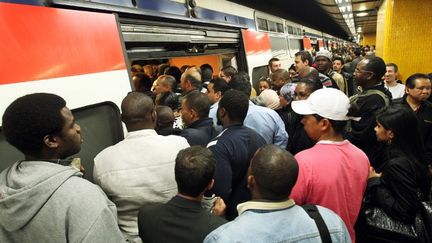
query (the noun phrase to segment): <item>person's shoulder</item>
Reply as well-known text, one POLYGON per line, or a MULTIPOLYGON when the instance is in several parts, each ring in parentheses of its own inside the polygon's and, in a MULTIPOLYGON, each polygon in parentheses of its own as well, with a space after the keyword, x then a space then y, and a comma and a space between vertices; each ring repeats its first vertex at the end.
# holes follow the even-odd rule
POLYGON ((105 195, 100 187, 83 178, 79 176, 72 176, 62 184, 64 190, 70 191, 67 193, 71 195, 71 196, 78 195, 82 195, 89 196, 93 195, 95 197, 101 197, 105 198, 105 195), (76 188, 80 188, 77 191, 76 188))
POLYGON ((231 221, 220 226, 208 234, 204 240, 204 242, 227 242, 232 241, 231 237, 229 236, 235 236, 238 231, 234 221, 231 221))
POLYGON ((106 157, 110 157, 110 155, 116 152, 119 146, 124 140, 123 140, 118 143, 107 147, 105 148, 96 155, 94 159, 96 165, 99 160, 103 160, 106 157))
POLYGON ((332 75, 333 78, 336 78, 343 79, 343 75, 335 71, 334 71, 332 75))
POLYGON ((245 127, 248 133, 252 136, 253 136, 253 138, 249 138, 249 142, 250 141, 252 140, 255 144, 263 145, 267 143, 266 142, 265 138, 261 137, 263 136, 258 133, 258 132, 251 128, 247 127, 245 127))
POLYGON ((346 227, 344 222, 341 218, 340 216, 330 209, 317 205, 316 206, 320 214, 329 230, 334 232, 337 228, 340 231, 344 231, 344 228, 346 231, 346 227))
POLYGON ((362 103, 365 107, 369 108, 373 108, 385 106, 386 104, 386 100, 387 98, 390 103, 391 97, 391 93, 387 90, 374 89, 374 91, 365 93, 360 95, 357 104, 362 103), (377 93, 379 92, 383 93, 381 94, 377 93))
POLYGON ((177 135, 167 135, 169 136, 158 135, 158 139, 175 144, 178 144, 179 147, 189 147, 189 142, 188 144, 187 139, 181 136, 177 135))
POLYGON ((424 101, 424 106, 428 109, 432 109, 432 102, 431 102, 427 100, 424 101))
POLYGON ((294 157, 298 160, 308 160, 312 155, 312 157, 316 157, 318 148, 317 145, 315 145, 310 148, 303 150, 297 153, 294 157))
POLYGON ((100 187, 94 184, 87 180, 77 176, 72 176, 62 184, 62 186, 56 191, 56 195, 69 205, 70 208, 79 211, 91 212, 91 214, 96 214, 106 208, 115 208, 115 206, 107 197, 100 187))
POLYGON ((356 158, 358 156, 360 158, 364 159, 368 159, 368 158, 365 152, 359 148, 355 145, 350 142, 349 140, 345 140, 346 142, 346 144, 345 144, 351 152, 349 153, 351 154, 355 154, 356 158))
POLYGON ((168 207, 165 203, 157 202, 151 202, 153 203, 149 203, 145 204, 139 208, 139 212, 138 217, 141 219, 149 219, 149 217, 154 217, 152 216, 157 215, 162 211, 166 211, 167 207, 168 207))

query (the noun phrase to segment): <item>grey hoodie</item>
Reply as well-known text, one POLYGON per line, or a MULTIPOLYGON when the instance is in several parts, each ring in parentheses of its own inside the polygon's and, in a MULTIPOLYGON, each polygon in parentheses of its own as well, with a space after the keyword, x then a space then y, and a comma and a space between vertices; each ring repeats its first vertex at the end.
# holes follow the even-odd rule
POLYGON ((19 161, 0 173, 0 242, 112 242, 120 242, 125 241, 117 225, 116 207, 106 196, 99 187, 82 178, 82 173, 71 167, 43 161, 19 161))

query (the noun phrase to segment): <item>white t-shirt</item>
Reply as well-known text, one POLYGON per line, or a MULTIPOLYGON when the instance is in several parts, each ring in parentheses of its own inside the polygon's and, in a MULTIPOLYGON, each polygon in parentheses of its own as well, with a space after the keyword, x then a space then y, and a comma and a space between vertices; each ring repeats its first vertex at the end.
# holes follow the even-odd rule
POLYGON ((405 93, 405 85, 398 83, 396 84, 398 85, 391 87, 390 87, 385 84, 385 87, 390 91, 392 95, 392 99, 402 98, 405 93))

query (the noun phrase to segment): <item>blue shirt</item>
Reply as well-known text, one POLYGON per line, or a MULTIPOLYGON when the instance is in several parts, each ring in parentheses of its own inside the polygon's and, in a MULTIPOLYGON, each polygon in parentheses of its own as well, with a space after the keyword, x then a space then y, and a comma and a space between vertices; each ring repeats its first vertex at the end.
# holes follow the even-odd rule
POLYGON ((249 107, 247 115, 244 121, 244 125, 254 130, 264 138, 267 144, 274 144, 282 148, 282 149, 286 149, 288 141, 288 135, 285 129, 285 125, 283 121, 279 115, 274 110, 264 107, 255 105, 249 100, 249 107))
MULTIPOLYGON (((283 202, 259 201, 251 201, 238 205, 238 208, 240 216, 233 221, 225 224, 213 231, 205 238, 204 243, 223 242, 284 242, 319 243, 321 240, 319 232, 315 222, 306 212, 303 208, 295 205, 293 200, 288 200, 283 202)), ((351 241, 348 231, 340 217, 330 210, 319 206, 317 207, 329 231, 331 239, 333 243, 347 243, 351 241)))

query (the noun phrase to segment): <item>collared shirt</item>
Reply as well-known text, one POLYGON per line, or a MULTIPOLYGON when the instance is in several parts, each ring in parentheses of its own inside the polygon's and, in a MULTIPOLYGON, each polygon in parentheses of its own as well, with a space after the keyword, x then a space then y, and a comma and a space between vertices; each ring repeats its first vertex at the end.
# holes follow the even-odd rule
POLYGON ((244 125, 254 130, 264 138, 267 144, 275 144, 283 149, 287 149, 286 148, 288 141, 288 135, 285 130, 285 126, 283 121, 279 115, 274 110, 264 107, 255 105, 249 100, 249 107, 247 115, 244 121, 244 125))
POLYGON ((350 233, 351 237, 354 242, 354 223, 356 222, 367 183, 367 179, 369 175, 370 163, 365 153, 358 148, 351 144, 347 139, 341 142, 320 141, 314 146, 295 155, 297 161, 299 166, 299 173, 297 181, 292 190, 290 197, 294 199, 299 205, 310 204, 314 204, 323 206, 332 210, 340 216, 344 221, 350 233))
MULTIPOLYGON (((250 201, 238 205, 240 215, 233 221, 223 225, 212 232, 205 238, 204 242, 208 243, 213 242, 320 242, 321 240, 319 232, 315 222, 301 207, 295 205, 294 200, 289 200, 280 202, 264 201, 250 201)), ((320 213, 329 231, 333 243, 341 242, 345 243, 350 241, 350 236, 342 220, 332 211, 322 207, 317 206, 320 213)))
POLYGON ((217 124, 217 113, 219 101, 211 105, 209 112, 209 117, 213 119, 213 123, 216 131, 219 133, 223 130, 223 128, 222 126, 217 124))
POLYGON ((175 159, 179 151, 190 146, 185 139, 178 136, 163 136, 159 135, 152 129, 146 129, 128 133, 124 140, 103 150, 95 158, 93 178, 96 184, 100 185, 111 200, 117 205, 119 220, 119 225, 122 231, 128 235, 138 237, 138 229, 137 220, 138 210, 142 205, 152 202, 166 202, 177 194, 177 186, 174 177, 174 171, 175 159))

